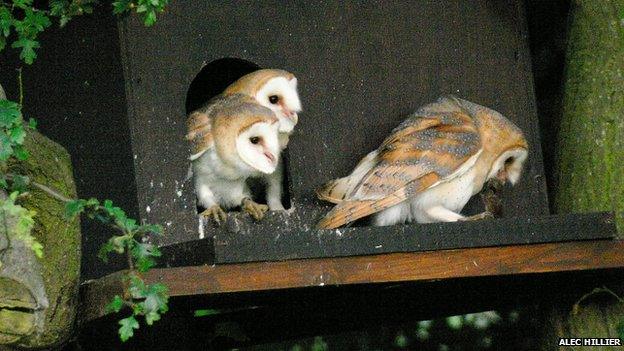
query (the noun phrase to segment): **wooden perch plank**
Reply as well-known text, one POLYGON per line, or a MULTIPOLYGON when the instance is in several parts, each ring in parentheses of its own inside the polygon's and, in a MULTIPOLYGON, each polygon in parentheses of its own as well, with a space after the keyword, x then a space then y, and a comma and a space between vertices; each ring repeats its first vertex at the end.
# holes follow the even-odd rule
POLYGON ((333 230, 321 230, 307 229, 291 226, 270 231, 254 231, 251 226, 239 232, 219 231, 215 237, 215 263, 235 263, 257 261, 275 261, 290 259, 337 257, 392 253, 525 244, 613 238, 616 233, 615 222, 613 213, 601 212, 545 216, 529 218, 504 218, 493 220, 466 222, 399 225, 380 227, 352 227, 333 230))
MULTIPOLYGON (((483 248, 390 254, 354 257, 299 260, 255 263, 167 268, 154 269, 144 276, 150 282, 165 282, 169 287, 171 296, 182 296, 272 290, 316 286, 442 280, 457 278, 499 276, 519 274, 573 271, 624 267, 624 241, 616 240, 589 241, 483 248)), ((85 284, 82 289, 84 305, 83 320, 92 320, 102 316, 103 307, 120 287, 120 273, 116 273, 85 284)))

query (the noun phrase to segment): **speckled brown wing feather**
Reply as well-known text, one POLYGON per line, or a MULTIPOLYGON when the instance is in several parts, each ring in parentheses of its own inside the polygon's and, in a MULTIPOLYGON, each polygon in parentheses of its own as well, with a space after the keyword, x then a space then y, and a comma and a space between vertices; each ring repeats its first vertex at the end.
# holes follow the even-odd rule
POLYGON ((336 228, 361 218, 398 204, 429 188, 437 182, 451 177, 469 158, 477 153, 481 147, 479 132, 472 117, 464 110, 456 99, 448 96, 420 109, 401 124, 380 146, 377 164, 364 176, 360 182, 345 199, 334 207, 317 226, 326 229, 336 228))
POLYGON ((191 144, 191 159, 194 159, 200 156, 205 151, 213 146, 214 140, 212 132, 212 121, 208 114, 203 111, 195 111, 188 116, 187 123, 187 133, 186 138, 191 144))

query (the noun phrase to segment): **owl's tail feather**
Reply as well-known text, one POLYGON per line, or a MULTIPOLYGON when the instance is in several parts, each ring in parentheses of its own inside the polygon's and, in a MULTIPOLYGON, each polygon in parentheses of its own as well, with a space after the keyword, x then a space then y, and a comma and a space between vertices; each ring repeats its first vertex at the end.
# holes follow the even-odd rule
POLYGON ((378 150, 374 150, 361 160, 351 174, 348 176, 330 181, 317 189, 316 193, 319 199, 332 203, 337 204, 347 199, 359 184, 364 176, 373 168, 377 161, 378 150))
POLYGON ((339 203, 317 224, 317 228, 322 229, 334 229, 364 217, 378 212, 395 205, 405 200, 405 194, 402 189, 384 198, 375 200, 344 201, 339 203))
POLYGON ((351 176, 336 179, 328 182, 320 187, 316 191, 317 197, 321 200, 336 204, 342 202, 345 198, 348 190, 352 187, 353 179, 351 176))
POLYGON ((411 195, 417 194, 433 185, 439 178, 436 173, 429 173, 410 183, 409 186, 403 187, 380 199, 362 200, 348 200, 338 203, 317 225, 317 229, 334 229, 369 215, 376 213, 405 201, 411 195))

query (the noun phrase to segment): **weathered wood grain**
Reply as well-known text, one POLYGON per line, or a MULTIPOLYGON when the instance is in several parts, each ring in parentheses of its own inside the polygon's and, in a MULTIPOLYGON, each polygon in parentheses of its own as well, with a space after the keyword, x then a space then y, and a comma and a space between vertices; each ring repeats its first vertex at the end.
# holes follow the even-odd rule
MULTIPOLYGON (((446 280, 471 277, 495 277, 516 274, 528 274, 575 271, 624 267, 624 241, 616 240, 591 241, 512 246, 502 247, 449 250, 324 259, 315 259, 238 264, 194 266, 154 269, 144 276, 151 282, 163 281, 169 286, 171 296, 187 296, 274 290, 305 287, 402 282, 420 282, 446 280)), ((120 288, 120 273, 116 273, 84 284, 82 289, 84 305, 83 320, 91 320, 102 316, 103 306, 120 288)))

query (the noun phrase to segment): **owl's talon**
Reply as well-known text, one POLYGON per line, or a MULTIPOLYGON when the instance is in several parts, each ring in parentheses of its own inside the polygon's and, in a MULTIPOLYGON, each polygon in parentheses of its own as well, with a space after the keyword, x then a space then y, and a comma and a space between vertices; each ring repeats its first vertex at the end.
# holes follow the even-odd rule
POLYGON ((484 212, 471 216, 461 219, 461 221, 472 221, 488 219, 494 219, 495 217, 492 213, 488 211, 484 211, 484 212))
POLYGON ((253 218, 257 221, 263 219, 265 213, 268 211, 269 207, 263 204, 259 204, 248 198, 245 198, 243 201, 242 209, 246 212, 253 218))
POLYGON ((207 217, 211 219, 217 223, 219 225, 227 220, 227 215, 223 209, 219 206, 218 205, 214 205, 201 213, 202 216, 207 217))

